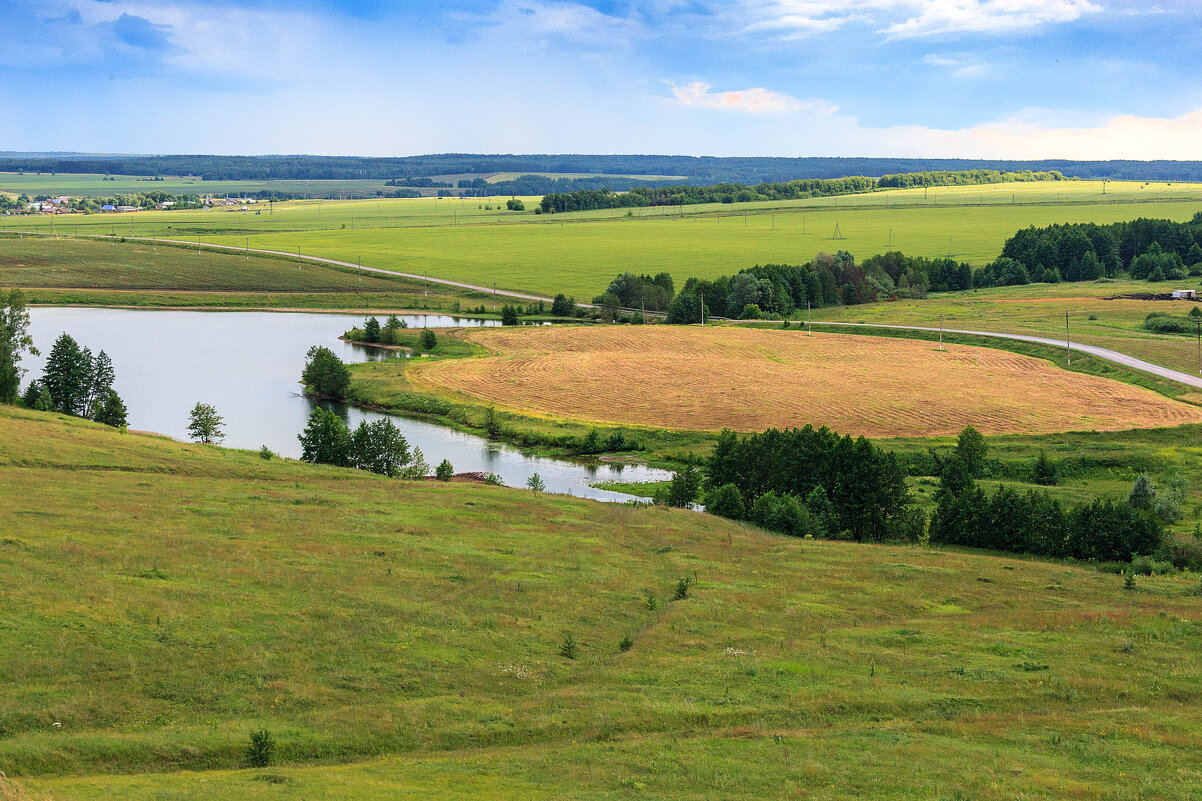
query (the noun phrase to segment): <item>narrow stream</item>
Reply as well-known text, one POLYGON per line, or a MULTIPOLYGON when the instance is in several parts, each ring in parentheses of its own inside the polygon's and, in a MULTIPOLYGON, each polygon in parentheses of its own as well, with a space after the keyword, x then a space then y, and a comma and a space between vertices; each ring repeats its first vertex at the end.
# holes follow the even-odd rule
MULTIPOLYGON (((291 312, 187 311, 57 307, 30 308, 32 336, 42 356, 22 359, 26 382, 39 376, 54 340, 64 331, 94 352, 104 349, 113 360, 116 376, 115 388, 128 406, 130 429, 153 431, 186 441, 189 412, 198 401, 213 405, 224 419, 226 447, 257 449, 264 445, 280 455, 296 458, 301 454, 298 438, 316 402, 302 395, 299 380, 308 347, 320 344, 333 349, 346 363, 396 357, 392 352, 343 343, 337 337, 364 320, 361 315, 291 312)), ((588 465, 560 459, 528 455, 515 448, 438 425, 401 416, 387 414, 432 466, 447 458, 458 472, 489 472, 498 474, 507 486, 523 487, 533 472, 541 476, 549 491, 608 501, 624 501, 633 497, 588 486, 599 481, 652 481, 670 478, 669 472, 640 465, 588 465)), ((429 327, 499 325, 497 321, 439 315, 401 316, 410 327, 429 327)), ((339 404, 324 404, 338 412, 350 425, 385 416, 339 404)))

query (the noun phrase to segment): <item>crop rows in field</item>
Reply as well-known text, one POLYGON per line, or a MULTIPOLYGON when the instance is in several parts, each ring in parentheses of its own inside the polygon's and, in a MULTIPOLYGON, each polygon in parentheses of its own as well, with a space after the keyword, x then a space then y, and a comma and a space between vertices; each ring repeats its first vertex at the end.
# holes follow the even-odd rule
POLYGON ((514 329, 472 332, 466 335, 495 353, 490 357, 416 365, 410 370, 413 385, 436 391, 453 391, 517 411, 580 420, 684 430, 757 430, 810 424, 873 437, 947 435, 971 424, 986 433, 1042 433, 1073 430, 1113 430, 1202 422, 1202 411, 1144 389, 1103 378, 1066 372, 1042 360, 987 348, 953 345, 939 351, 932 343, 848 335, 730 328, 629 327, 514 329))

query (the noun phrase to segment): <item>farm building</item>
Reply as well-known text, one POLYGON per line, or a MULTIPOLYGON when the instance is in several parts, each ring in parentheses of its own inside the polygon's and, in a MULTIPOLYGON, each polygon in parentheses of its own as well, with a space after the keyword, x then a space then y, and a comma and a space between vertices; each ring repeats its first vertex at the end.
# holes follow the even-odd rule
POLYGON ((1197 291, 1193 289, 1180 289, 1172 291, 1172 295, 1174 299, 1180 299, 1193 300, 1197 299, 1197 291))

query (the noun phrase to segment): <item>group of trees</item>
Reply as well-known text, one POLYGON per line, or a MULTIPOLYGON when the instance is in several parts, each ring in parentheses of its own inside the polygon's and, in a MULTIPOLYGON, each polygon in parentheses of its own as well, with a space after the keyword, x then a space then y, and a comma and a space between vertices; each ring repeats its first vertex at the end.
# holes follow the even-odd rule
POLYGON ((1029 169, 1010 171, 991 169, 973 169, 971 170, 946 170, 915 172, 881 176, 876 183, 881 188, 904 188, 942 186, 978 185, 1018 182, 1035 182, 1077 180, 1065 177, 1059 170, 1043 171, 1033 171, 1029 169))
POLYGON ((616 309, 621 307, 651 311, 663 311, 669 307, 674 297, 674 280, 668 272, 661 272, 654 276, 626 272, 617 276, 609 285, 605 293, 594 298, 593 302, 601 307, 611 306, 616 309))
MULTIPOLYGON (((747 520, 769 530, 800 537, 853 539, 857 541, 918 541, 925 535, 934 543, 1106 562, 1125 562, 1139 555, 1152 554, 1163 546, 1165 525, 1180 521, 1188 486, 1177 477, 1158 490, 1147 475, 1140 475, 1125 502, 1098 499, 1067 509, 1046 491, 1021 492, 1003 485, 990 496, 976 483, 988 470, 988 446, 983 436, 971 426, 963 430, 950 454, 930 452, 940 479, 935 511, 928 524, 923 511, 910 506, 903 468, 896 456, 862 438, 842 437, 826 428, 804 427, 741 437, 725 430, 701 473, 694 468, 682 469, 657 496, 657 502, 686 507, 703 494, 708 512, 733 519, 747 520)), ((1056 467, 1041 453, 1032 472, 1038 484, 1056 484, 1056 467)))
POLYGON ((366 319, 362 328, 353 330, 349 338, 366 343, 392 345, 397 344, 401 330, 408 329, 408 323, 399 319, 396 315, 390 315, 382 326, 377 317, 370 317, 366 319))
POLYGON ((350 385, 350 371, 334 352, 323 346, 313 346, 308 350, 301 380, 308 391, 322 397, 339 400, 345 399, 350 385))
MULTIPOLYGON (((1175 522, 1180 516, 1180 500, 1185 490, 1175 483, 1159 498, 1147 476, 1140 476, 1127 502, 1097 499, 1066 510, 1058 500, 1045 491, 1022 492, 1006 486, 999 487, 991 497, 975 483, 982 474, 981 462, 966 458, 959 447, 948 457, 939 459, 940 485, 936 498, 937 507, 930 520, 929 535, 931 543, 966 546, 1047 556, 1102 561, 1129 561, 1133 556, 1153 553, 1161 545, 1165 522, 1175 522)), ((1041 483, 1055 483, 1047 478, 1046 458, 1041 457, 1035 472, 1041 483)))
POLYGON ((868 192, 880 188, 987 184, 1018 181, 1038 181, 1067 180, 1061 172, 1034 172, 1027 170, 1012 172, 990 169, 963 171, 933 171, 888 175, 878 178, 855 176, 832 178, 808 178, 779 182, 764 182, 753 185, 738 183, 717 183, 702 185, 696 183, 635 187, 622 192, 619 187, 581 188, 576 191, 546 194, 540 203, 540 211, 548 213, 602 209, 692 205, 708 203, 733 203, 788 200, 868 192))
POLYGON ((972 288, 972 272, 970 266, 947 259, 929 259, 892 252, 872 257, 858 266, 850 253, 841 250, 833 254, 820 253, 813 261, 802 265, 776 264, 757 265, 730 276, 723 276, 713 280, 690 278, 668 308, 668 323, 694 323, 700 319, 700 303, 704 300, 706 316, 741 318, 765 315, 786 317, 798 309, 867 303, 886 297, 922 297, 929 291, 947 291, 972 288))
POLYGON ((742 437, 724 430, 705 466, 705 484, 712 489, 706 497, 707 506, 713 513, 736 519, 746 518, 766 527, 797 536, 833 537, 843 532, 856 541, 880 541, 896 537, 909 522, 906 506, 909 499, 904 470, 894 454, 885 452, 862 437, 841 436, 824 427, 816 429, 809 425, 800 429, 775 430, 742 437))
POLYGON ((383 418, 372 421, 362 421, 353 432, 336 413, 317 406, 311 414, 305 429, 298 437, 302 447, 301 460, 312 463, 356 468, 391 477, 410 478, 424 478, 430 470, 419 448, 410 449, 406 439, 389 419, 383 418))
POLYGON ((1164 312, 1153 312, 1146 315, 1142 328, 1159 333, 1180 333, 1193 335, 1197 333, 1202 317, 1202 307, 1194 306, 1185 316, 1174 316, 1164 312))
POLYGON ((1189 275, 1202 275, 1202 211, 1187 222, 1145 218, 1102 225, 1091 223, 1056 224, 1041 228, 1031 227, 1019 231, 1005 243, 1000 258, 973 278, 976 286, 1004 285, 1044 280, 1080 281, 1115 275, 1126 270, 1133 278, 1151 280, 1178 280, 1189 275), (995 275, 988 274, 991 267, 995 275))
POLYGON ((31 408, 81 417, 122 429, 127 423, 127 408, 113 387, 115 376, 111 360, 103 350, 94 355, 88 348, 80 346, 70 335, 63 333, 55 342, 47 358, 42 377, 28 385, 23 398, 24 403, 31 408))

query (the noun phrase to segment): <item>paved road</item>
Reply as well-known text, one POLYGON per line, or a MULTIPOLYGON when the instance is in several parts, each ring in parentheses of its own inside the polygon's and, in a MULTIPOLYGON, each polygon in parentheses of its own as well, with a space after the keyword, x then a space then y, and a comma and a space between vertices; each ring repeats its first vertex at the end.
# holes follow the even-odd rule
MULTIPOLYGON (((1072 342, 1070 346, 1071 350, 1084 353, 1131 368, 1194 387, 1202 390, 1202 375, 1193 375, 1154 364, 1114 350, 1072 342)), ((944 332, 1016 340, 1061 347, 1065 347, 1065 340, 1034 336, 994 332, 943 328, 944 332)), ((938 328, 914 326, 829 322, 814 322, 813 325, 866 327, 937 332, 938 328)))

